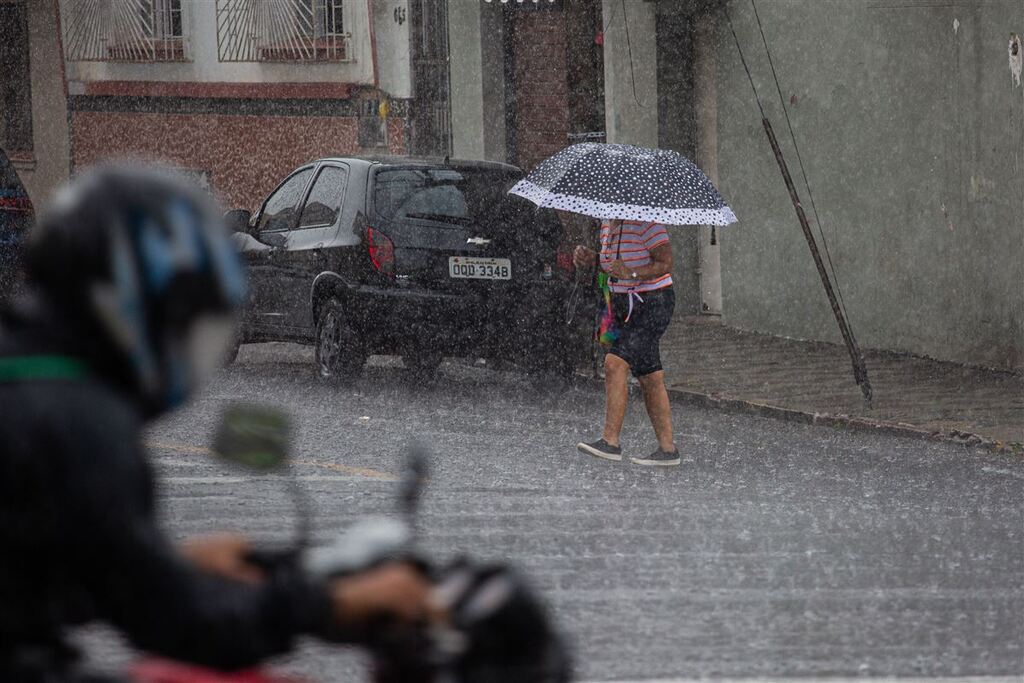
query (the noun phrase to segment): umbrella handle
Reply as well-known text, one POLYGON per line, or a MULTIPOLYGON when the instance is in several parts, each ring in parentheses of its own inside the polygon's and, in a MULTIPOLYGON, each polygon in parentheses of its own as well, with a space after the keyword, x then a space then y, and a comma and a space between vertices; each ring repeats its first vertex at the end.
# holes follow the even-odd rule
MULTIPOLYGON (((601 314, 601 307, 599 305, 595 307, 595 313, 593 317, 593 330, 591 335, 591 345, 592 367, 593 376, 596 380, 600 378, 598 367, 597 353, 598 343, 598 335, 600 327, 601 314)), ((592 270, 591 285, 591 291, 597 290, 599 265, 598 262, 592 270)))

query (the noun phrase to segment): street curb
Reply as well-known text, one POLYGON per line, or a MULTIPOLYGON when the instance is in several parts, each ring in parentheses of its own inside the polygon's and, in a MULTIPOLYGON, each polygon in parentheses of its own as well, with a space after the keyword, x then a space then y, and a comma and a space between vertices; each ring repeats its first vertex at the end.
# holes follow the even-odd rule
MULTIPOLYGON (((1005 455, 1024 455, 1024 444, 1017 442, 1003 442, 976 434, 959 430, 930 431, 910 424, 868 419, 841 414, 810 412, 742 399, 730 398, 697 391, 666 387, 670 398, 674 402, 711 409, 730 414, 752 415, 790 422, 866 432, 956 444, 968 447, 974 447, 1005 455)), ((586 374, 587 379, 595 385, 604 388, 603 380, 586 374)))
POLYGON ((668 388, 671 399, 677 402, 711 408, 733 414, 747 414, 805 424, 825 426, 837 429, 845 429, 951 443, 969 447, 976 447, 1002 454, 1024 454, 1024 445, 1017 443, 1005 443, 976 434, 959 430, 930 431, 908 424, 869 419, 841 414, 814 413, 753 401, 714 396, 696 391, 668 388))

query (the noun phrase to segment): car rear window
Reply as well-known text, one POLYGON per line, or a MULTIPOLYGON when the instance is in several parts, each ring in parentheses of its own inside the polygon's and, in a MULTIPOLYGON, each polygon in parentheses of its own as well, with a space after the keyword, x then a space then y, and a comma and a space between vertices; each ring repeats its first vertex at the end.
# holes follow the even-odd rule
POLYGON ((13 166, 9 161, 5 153, 0 149, 0 195, 7 196, 22 196, 25 192, 23 186, 13 166))
POLYGON ((1 149, 0 152, 0 247, 20 240, 25 232, 30 228, 32 221, 32 207, 26 192, 15 170, 1 149))
POLYGON ((374 207, 377 214, 388 220, 421 219, 460 225, 480 222, 506 200, 508 190, 517 178, 500 172, 442 168, 407 168, 381 170, 375 175, 374 196, 374 207))

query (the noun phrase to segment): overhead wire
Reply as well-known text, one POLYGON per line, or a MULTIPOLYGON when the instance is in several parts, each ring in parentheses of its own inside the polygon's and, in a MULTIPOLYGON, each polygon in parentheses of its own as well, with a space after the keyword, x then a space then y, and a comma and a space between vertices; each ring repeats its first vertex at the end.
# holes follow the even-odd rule
POLYGON ((602 35, 607 32, 609 28, 614 20, 617 6, 613 3, 610 5, 611 9, 610 15, 607 21, 604 25, 602 31, 602 35))
POLYGON ((625 6, 625 0, 621 0, 623 13, 623 17, 627 47, 630 65, 630 72, 633 98, 637 106, 641 108, 644 106, 639 100, 636 89, 635 74, 635 70, 632 52, 628 20, 628 12, 625 6))
POLYGON ((798 162, 819 233, 826 256, 843 313, 847 320, 847 325, 852 337, 856 340, 852 327, 849 322, 849 317, 837 274, 833 263, 823 228, 797 140, 781 88, 771 51, 767 42, 762 23, 757 8, 755 0, 750 0, 764 46, 781 105, 798 162))
POLYGON ((748 65, 740 42, 736 33, 727 4, 723 7, 730 30, 735 42, 740 59, 749 81, 758 107, 763 119, 767 118, 765 111, 748 65))

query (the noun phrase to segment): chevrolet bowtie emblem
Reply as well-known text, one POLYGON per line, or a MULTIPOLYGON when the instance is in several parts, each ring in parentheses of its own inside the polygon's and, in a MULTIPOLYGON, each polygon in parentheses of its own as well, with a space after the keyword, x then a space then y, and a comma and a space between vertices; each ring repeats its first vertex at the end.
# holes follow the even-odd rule
POLYGON ((473 244, 481 246, 488 244, 493 240, 478 237, 467 238, 467 244, 473 244))

